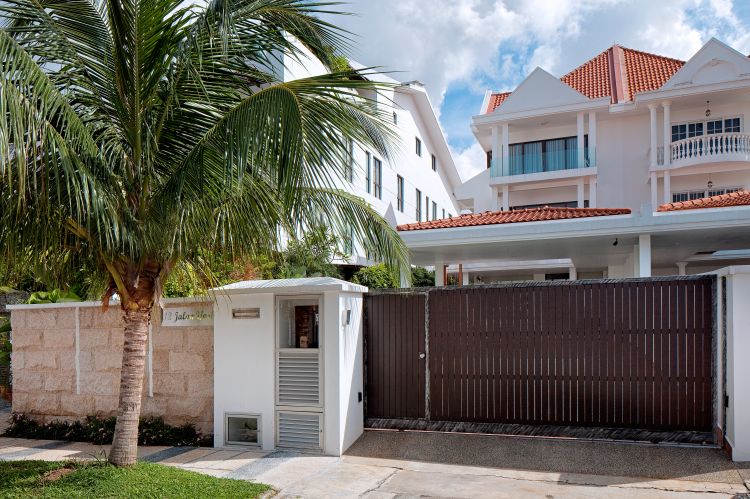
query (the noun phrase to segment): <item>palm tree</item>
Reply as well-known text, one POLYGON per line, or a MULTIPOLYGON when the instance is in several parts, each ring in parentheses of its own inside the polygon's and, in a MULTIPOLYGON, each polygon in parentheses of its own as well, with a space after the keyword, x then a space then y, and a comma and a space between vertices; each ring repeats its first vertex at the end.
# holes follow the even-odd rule
POLYGON ((116 430, 109 461, 121 466, 135 463, 148 325, 165 279, 179 261, 198 262, 200 255, 246 255, 276 247, 281 237, 324 219, 339 235, 352 232, 375 257, 405 271, 406 250, 395 232, 363 201, 336 188, 343 175, 351 139, 387 157, 392 136, 387 129, 387 115, 361 96, 378 88, 363 74, 346 68, 320 76, 282 83, 274 74, 284 54, 300 55, 295 39, 331 68, 348 44, 347 34, 322 17, 332 6, 308 0, 212 0, 198 7, 182 0, 3 0, 0 4, 0 168, 0 243, 8 254, 31 250, 40 254, 71 252, 94 257, 109 279, 103 302, 118 294, 124 318, 124 346, 116 430))

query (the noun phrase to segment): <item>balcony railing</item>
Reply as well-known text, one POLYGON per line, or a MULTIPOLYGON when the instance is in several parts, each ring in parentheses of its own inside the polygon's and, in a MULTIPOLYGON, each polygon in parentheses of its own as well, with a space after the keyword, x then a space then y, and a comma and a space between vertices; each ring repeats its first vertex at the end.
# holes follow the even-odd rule
MULTIPOLYGON (((579 168, 578 155, 578 149, 570 149, 562 151, 552 151, 541 153, 512 154, 506 158, 506 162, 501 158, 493 159, 490 166, 490 177, 499 177, 532 174, 553 172, 567 170, 574 170, 579 168)), ((596 153, 595 148, 585 147, 584 152, 583 168, 596 166, 596 153)))
POLYGON ((750 134, 742 133, 724 133, 718 134, 705 135, 693 137, 674 142, 670 146, 670 155, 671 163, 676 166, 682 166, 706 162, 721 161, 750 161, 750 134))

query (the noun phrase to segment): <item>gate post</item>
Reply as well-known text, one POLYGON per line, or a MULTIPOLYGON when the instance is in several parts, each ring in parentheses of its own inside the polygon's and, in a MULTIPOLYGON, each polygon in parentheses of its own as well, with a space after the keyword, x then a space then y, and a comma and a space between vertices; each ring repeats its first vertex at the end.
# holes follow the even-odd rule
POLYGON ((430 422, 430 363, 429 330, 430 315, 429 314, 429 299, 430 293, 429 291, 425 293, 425 322, 424 326, 425 370, 424 368, 425 376, 425 419, 430 422))

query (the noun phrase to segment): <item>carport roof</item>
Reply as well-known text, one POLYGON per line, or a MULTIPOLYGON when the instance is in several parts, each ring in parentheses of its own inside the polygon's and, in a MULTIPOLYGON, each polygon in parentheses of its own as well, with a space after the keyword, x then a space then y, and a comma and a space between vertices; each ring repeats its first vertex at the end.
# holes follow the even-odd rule
POLYGON ((489 225, 560 220, 630 214, 632 210, 625 208, 554 208, 544 207, 510 211, 488 211, 476 214, 467 214, 445 219, 399 225, 396 230, 407 231, 489 225))

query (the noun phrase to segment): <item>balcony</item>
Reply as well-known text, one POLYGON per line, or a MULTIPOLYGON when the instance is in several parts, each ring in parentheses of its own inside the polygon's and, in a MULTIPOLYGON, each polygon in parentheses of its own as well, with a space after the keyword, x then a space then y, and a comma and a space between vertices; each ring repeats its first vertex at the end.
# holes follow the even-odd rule
POLYGON ((668 168, 676 168, 714 162, 734 162, 739 161, 746 162, 750 161, 750 134, 742 133, 719 133, 692 137, 673 142, 669 147, 669 157, 672 165, 664 165, 668 168))
POLYGON ((551 174, 584 168, 596 167, 596 153, 595 148, 585 147, 583 161, 581 167, 578 158, 578 148, 572 148, 554 151, 532 152, 514 152, 511 148, 511 153, 507 158, 507 164, 503 163, 503 158, 492 159, 490 170, 490 178, 538 174, 551 174))

